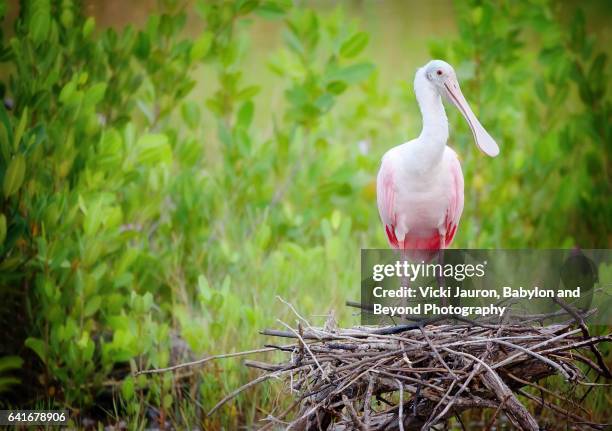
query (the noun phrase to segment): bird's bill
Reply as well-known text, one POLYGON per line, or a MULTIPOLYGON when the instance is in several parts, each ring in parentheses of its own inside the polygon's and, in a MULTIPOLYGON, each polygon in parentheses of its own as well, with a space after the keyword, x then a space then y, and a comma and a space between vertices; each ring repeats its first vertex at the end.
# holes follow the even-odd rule
POLYGON ((478 120, 467 102, 461 91, 457 80, 453 78, 449 78, 443 82, 448 98, 460 111, 468 123, 473 134, 476 144, 479 149, 490 157, 494 157, 498 155, 500 151, 498 146, 494 140, 484 128, 478 120))

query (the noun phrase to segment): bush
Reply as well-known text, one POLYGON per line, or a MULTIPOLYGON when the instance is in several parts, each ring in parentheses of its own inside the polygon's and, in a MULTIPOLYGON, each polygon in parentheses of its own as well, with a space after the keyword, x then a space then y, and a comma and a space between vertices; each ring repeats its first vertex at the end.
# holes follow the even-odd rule
MULTIPOLYGON (((456 134, 464 161, 466 184, 474 184, 477 191, 484 191, 484 199, 467 206, 458 242, 471 247, 599 248, 608 247, 612 221, 612 208, 607 197, 612 192, 609 177, 609 143, 612 137, 612 129, 608 120, 612 112, 612 105, 608 94, 606 68, 607 56, 586 31, 585 18, 582 10, 577 10, 568 28, 559 22, 552 7, 545 2, 515 2, 503 3, 471 1, 457 4, 459 39, 452 41, 436 41, 431 44, 432 57, 446 58, 457 67, 462 83, 473 102, 483 122, 501 142, 502 155, 491 163, 470 150, 471 138, 467 133, 456 134)), ((464 130, 468 129, 456 112, 452 112, 453 124, 464 130)))
MULTIPOLYGON (((344 146, 333 149, 322 123, 343 91, 368 77, 374 66, 354 59, 367 44, 367 36, 349 29, 338 14, 325 19, 310 11, 293 11, 287 3, 254 1, 199 3, 197 8, 205 30, 194 40, 181 36, 187 17, 174 2, 166 2, 167 11, 149 18, 144 29, 96 30, 94 19, 84 17, 77 3, 65 1, 57 8, 45 0, 23 3, 13 36, 4 47, 3 57, 12 67, 4 93, 15 103, 10 111, 0 107, 2 202, 2 287, 7 292, 14 288, 25 293, 31 326, 25 344, 43 363, 39 384, 60 389, 53 395, 61 405, 88 407, 105 386, 119 386, 127 413, 136 417, 147 403, 169 410, 174 400, 171 381, 128 377, 122 383, 111 378, 127 362, 132 369, 168 366, 177 339, 185 340, 190 351, 200 354, 231 345, 238 332, 253 330, 272 318, 256 302, 272 300, 275 292, 294 293, 299 287, 317 283, 316 273, 295 277, 293 268, 311 265, 330 272, 346 254, 341 243, 350 235, 350 220, 344 219, 332 200, 339 196, 346 202, 357 191, 351 187, 347 164, 356 164, 344 146), (271 61, 274 72, 286 82, 286 111, 277 117, 271 130, 253 130, 257 86, 245 84, 240 64, 246 45, 244 28, 254 13, 272 20, 287 16, 286 48, 271 61), (190 98, 200 66, 216 74, 218 89, 204 103, 190 98), (314 192, 321 186, 324 194, 289 198, 296 191, 314 192), (269 294, 257 297, 252 293, 261 286, 269 286, 269 294), (203 109, 208 109, 210 120, 203 120, 203 109)), ((211 400, 220 392, 218 378, 204 375, 201 391, 211 400)))
MULTIPOLYGON (((0 107, 0 265, 1 325, 11 328, 0 350, 0 391, 16 383, 13 370, 21 366, 16 351, 28 362, 19 375, 54 405, 84 410, 81 421, 95 403, 115 412, 105 422, 127 417, 131 423, 144 425, 147 411, 154 410, 157 420, 199 424, 203 413, 246 376, 237 364, 212 365, 188 377, 131 377, 129 370, 157 367, 207 354, 253 347, 255 332, 287 312, 275 297, 295 298, 304 311, 322 313, 358 296, 358 247, 386 246, 375 207, 375 175, 382 152, 417 134, 420 125, 409 80, 380 84, 376 68, 367 58, 368 35, 347 19, 340 7, 326 14, 285 0, 198 1, 195 6, 200 33, 192 37, 185 29, 187 14, 180 2, 164 0, 159 13, 149 17, 143 28, 98 29, 93 18, 84 16, 80 1, 23 0, 11 38, 1 35, 0 58, 5 65, 0 92, 7 107, 0 107), (262 109, 259 77, 249 75, 244 59, 249 46, 249 27, 254 20, 275 20, 283 32, 283 47, 264 59, 275 76, 269 85, 283 89, 283 98, 270 113, 262 109)), ((502 156, 491 163, 472 150, 470 131, 451 109, 452 142, 462 157, 469 199, 456 242, 457 247, 607 246, 611 218, 608 150, 610 105, 606 84, 606 57, 585 31, 584 19, 578 14, 568 35, 545 2, 458 2, 459 40, 431 42, 431 54, 454 63, 465 91, 484 123, 501 142, 502 156), (530 27, 537 41, 527 48, 524 41, 530 27)), ((260 407, 274 403, 266 389, 260 390, 204 424, 210 428, 254 421, 260 407)))

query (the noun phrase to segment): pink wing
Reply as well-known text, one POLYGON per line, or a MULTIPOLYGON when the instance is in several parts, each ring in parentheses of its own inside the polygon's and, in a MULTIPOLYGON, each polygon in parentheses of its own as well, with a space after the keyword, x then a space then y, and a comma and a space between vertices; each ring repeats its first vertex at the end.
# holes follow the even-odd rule
POLYGON ((450 164, 451 176, 452 180, 451 184, 451 188, 449 196, 449 204, 445 220, 446 226, 446 234, 444 248, 448 248, 453 241, 463 209, 464 203, 464 181, 460 163, 455 152, 451 150, 452 156, 450 164))
POLYGON ((460 164, 456 154, 451 149, 451 158, 449 166, 451 173, 451 185, 448 196, 448 207, 445 219, 446 234, 444 240, 444 244, 440 244, 440 237, 436 233, 430 237, 412 237, 408 235, 404 238, 398 239, 395 232, 397 217, 395 206, 395 192, 394 173, 390 163, 383 160, 377 179, 377 202, 380 216, 385 228, 386 235, 390 246, 396 249, 429 250, 435 250, 449 247, 453 241, 464 206, 464 182, 460 164))
POLYGON ((401 248, 395 233, 395 225, 397 219, 394 206, 395 200, 395 191, 393 175, 391 164, 383 159, 377 178, 377 203, 380 216, 382 221, 385 226, 386 235, 390 244, 393 248, 401 248))

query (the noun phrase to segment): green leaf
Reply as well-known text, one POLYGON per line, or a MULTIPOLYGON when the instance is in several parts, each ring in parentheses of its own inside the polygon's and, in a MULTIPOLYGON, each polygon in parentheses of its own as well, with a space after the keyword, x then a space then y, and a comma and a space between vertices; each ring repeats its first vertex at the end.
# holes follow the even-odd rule
POLYGON ((16 152, 17 150, 20 142, 24 132, 28 119, 28 109, 29 108, 25 107, 14 135, 13 147, 16 152))
POLYGON ((172 159, 172 150, 168 142, 167 136, 163 134, 146 134, 139 138, 136 145, 139 151, 137 161, 139 164, 150 165, 156 164, 162 162, 170 162, 172 159))
POLYGON ((68 29, 72 27, 74 22, 74 15, 71 9, 69 8, 64 8, 61 13, 60 17, 60 21, 65 28, 68 29))
POLYGON ((245 15, 249 13, 255 9, 259 4, 259 1, 255 0, 245 0, 247 1, 239 2, 237 3, 238 7, 238 11, 237 9, 238 14, 245 15))
POLYGON ((139 59, 145 61, 149 56, 151 47, 149 35, 142 31, 137 34, 133 49, 134 55, 139 59))
POLYGON ((8 390, 10 386, 14 386, 20 384, 21 382, 22 381, 18 378, 14 377, 0 377, 0 393, 4 392, 8 390))
POLYGON ((260 87, 256 85, 252 85, 254 86, 249 86, 242 89, 236 96, 238 100, 246 100, 250 99, 256 95, 257 95, 260 90, 260 87))
POLYGON ((20 369, 23 364, 23 359, 18 356, 4 356, 0 358, 0 373, 13 369, 20 369))
POLYGON ((232 144, 233 140, 231 132, 225 123, 219 120, 218 125, 218 135, 219 139, 225 146, 230 147, 232 144))
POLYGON ((341 214, 338 210, 334 210, 332 214, 331 221, 331 225, 333 230, 337 230, 339 228, 341 221, 341 214))
POLYGON ((586 21, 584 13, 582 9, 578 8, 575 12, 572 19, 569 30, 570 36, 570 40, 573 46, 577 51, 581 50, 586 39, 585 30, 586 21))
POLYGON ((246 101, 242 106, 238 112, 237 117, 237 125, 244 128, 244 129, 248 129, 252 121, 254 113, 254 105, 252 101, 246 101))
POLYGON ((315 105, 321 112, 326 112, 330 110, 333 105, 334 101, 334 97, 333 95, 329 93, 325 93, 316 100, 315 105))
POLYGON ((300 38, 298 34, 293 31, 288 31, 284 33, 284 38, 285 42, 290 49, 295 53, 299 55, 304 55, 305 49, 300 38))
POLYGON ((83 102, 85 106, 93 107, 94 106, 103 100, 107 87, 107 83, 101 82, 93 85, 86 91, 83 102))
POLYGON ((28 337, 24 342, 25 346, 29 348, 35 352, 43 362, 46 362, 46 352, 45 343, 40 339, 32 337, 28 337))
POLYGON ((538 97, 542 103, 546 103, 548 100, 548 96, 545 83, 543 79, 536 79, 535 83, 535 87, 536 93, 538 97))
POLYGON ((63 87, 60 93, 59 97, 59 101, 64 104, 71 104, 77 101, 78 99, 76 88, 76 84, 74 81, 70 81, 63 87))
POLYGON ((475 26, 477 26, 481 23, 483 15, 483 10, 482 6, 478 6, 471 10, 471 19, 475 26))
POLYGON ((121 390, 123 398, 128 401, 132 399, 134 397, 135 393, 135 388, 134 381, 132 376, 127 376, 124 380, 122 384, 121 390))
POLYGON ((211 299, 212 295, 212 291, 210 287, 207 279, 205 275, 200 275, 198 278, 198 290, 201 297, 201 300, 205 301, 209 301, 211 299))
POLYGON ((21 154, 17 154, 11 161, 5 173, 3 184, 3 190, 5 197, 9 197, 16 193, 22 185, 24 178, 26 165, 24 156, 21 154))
POLYGON ((93 32, 95 28, 95 18, 91 16, 89 16, 84 23, 82 32, 84 38, 88 38, 93 32))
POLYGON ((285 91, 286 99, 296 106, 301 106, 305 105, 308 101, 308 95, 306 91, 303 86, 296 86, 285 91))
POLYGON ((34 43, 39 44, 47 39, 51 23, 51 9, 49 0, 39 0, 35 1, 32 1, 30 7, 32 12, 29 25, 29 33, 34 43))
POLYGON ((102 169, 107 169, 116 171, 121 166, 124 157, 124 153, 122 137, 116 129, 108 128, 103 133, 100 140, 99 149, 96 160, 96 164, 102 169))
POLYGON ((272 1, 265 2, 257 9, 256 13, 264 18, 269 19, 277 19, 282 18, 285 14, 285 9, 272 1))
POLYGON ((596 84, 598 80, 602 79, 605 73, 605 66, 607 59, 606 53, 599 53, 595 58, 592 63, 588 74, 590 81, 594 84, 596 84))
POLYGON ((191 101, 186 101, 181 108, 181 114, 183 119, 187 124, 189 128, 193 130, 197 128, 199 124, 200 120, 200 108, 195 102, 191 101))
POLYGON ((345 83, 341 81, 331 81, 327 86, 327 91, 335 95, 339 95, 343 93, 346 89, 347 87, 346 83, 345 83))
POLYGON ((102 298, 100 295, 96 295, 89 299, 86 304, 83 311, 83 317, 87 317, 91 316, 97 312, 100 307, 102 302, 102 298))
POLYGON ((374 71, 375 67, 373 64, 364 62, 345 67, 332 71, 328 76, 328 81, 338 81, 345 82, 351 84, 355 84, 369 77, 370 74, 374 71))
POLYGON ((0 122, 0 154, 7 162, 10 158, 10 146, 9 137, 6 129, 4 123, 0 122))
POLYGON ((190 53, 190 57, 192 61, 197 61, 203 59, 209 51, 213 41, 213 35, 210 31, 206 31, 194 42, 191 48, 190 53))
POLYGON ((7 222, 6 217, 4 214, 0 213, 0 246, 2 246, 6 237, 7 229, 7 222))
POLYGON ((363 49, 367 46, 369 39, 369 35, 363 32, 359 32, 354 35, 349 39, 343 43, 340 49, 340 55, 346 58, 352 58, 356 56, 363 51, 363 49))

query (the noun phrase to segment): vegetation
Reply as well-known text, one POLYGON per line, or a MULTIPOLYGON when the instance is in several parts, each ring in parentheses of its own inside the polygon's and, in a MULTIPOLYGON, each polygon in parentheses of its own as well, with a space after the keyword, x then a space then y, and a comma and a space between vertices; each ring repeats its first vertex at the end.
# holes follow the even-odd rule
MULTIPOLYGON (((93 416, 108 424, 124 420, 138 428, 151 420, 212 428, 254 421, 276 402, 272 388, 256 390, 212 419, 202 413, 247 377, 237 360, 214 364, 190 376, 130 377, 129 370, 163 366, 190 357, 256 347, 256 331, 289 314, 276 295, 293 299, 308 313, 336 307, 347 324, 351 318, 341 304, 358 296, 359 247, 386 246, 375 206, 375 174, 383 151, 417 134, 420 126, 408 71, 382 86, 376 65, 366 57, 369 35, 348 19, 342 7, 324 12, 286 0, 199 1, 194 5, 164 0, 142 28, 99 28, 78 1, 22 0, 17 18, 4 24, 0 40, 1 81, 0 134, 0 323, 6 336, 0 346, 0 390, 3 406, 46 405, 71 408, 77 423, 93 416), (262 19, 282 26, 283 47, 263 59, 275 77, 264 85, 284 88, 284 97, 271 112, 260 110, 259 85, 244 67, 251 24, 262 19), (188 15, 196 14, 201 32, 193 38, 184 30, 188 15)), ((430 54, 455 64, 464 92, 491 133, 501 141, 502 156, 492 161, 474 151, 468 127, 451 109, 452 143, 462 157, 468 194, 456 247, 609 247, 612 218, 609 146, 612 139, 608 65, 601 45, 587 31, 584 16, 578 12, 569 27, 561 23, 547 1, 486 2, 472 1, 455 4, 459 35, 451 40, 432 40, 430 54)), ((7 4, 1 1, 0 17, 7 17, 7 4)))

